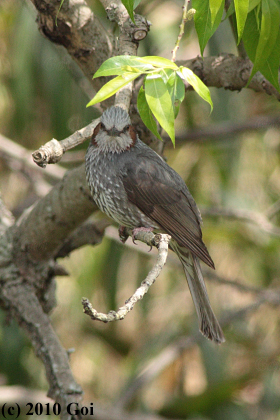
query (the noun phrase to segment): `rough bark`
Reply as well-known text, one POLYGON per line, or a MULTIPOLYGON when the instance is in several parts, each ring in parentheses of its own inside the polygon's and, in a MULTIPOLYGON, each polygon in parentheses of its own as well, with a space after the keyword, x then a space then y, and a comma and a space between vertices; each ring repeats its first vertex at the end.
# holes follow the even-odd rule
POLYGON ((106 31, 94 14, 85 1, 70 0, 64 2, 60 10, 60 2, 52 0, 31 0, 38 12, 38 18, 37 20, 40 31, 52 42, 64 46, 70 55, 80 67, 84 74, 90 81, 95 89, 99 89, 104 82, 102 78, 92 80, 92 76, 102 63, 113 54, 114 47, 113 38, 106 31))
POLYGON ((92 201, 87 188, 84 171, 84 164, 82 166, 66 173, 63 179, 50 192, 47 196, 37 202, 31 210, 24 214, 13 226, 8 213, 1 210, 2 234, 0 241, 0 277, 1 285, 0 300, 1 306, 11 314, 24 329, 31 341, 37 355, 44 364, 48 381, 50 385, 49 396, 61 404, 63 412, 62 418, 67 418, 66 405, 73 401, 81 401, 82 391, 73 378, 69 364, 67 354, 61 345, 51 325, 48 314, 56 304, 54 276, 57 272, 55 258, 64 241, 74 229, 89 217, 96 208, 92 201))

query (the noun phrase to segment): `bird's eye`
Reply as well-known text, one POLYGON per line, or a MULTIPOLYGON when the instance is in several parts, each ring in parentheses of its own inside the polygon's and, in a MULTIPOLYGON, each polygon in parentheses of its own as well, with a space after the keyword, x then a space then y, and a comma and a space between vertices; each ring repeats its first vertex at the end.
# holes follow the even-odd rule
POLYGON ((100 124, 100 128, 103 129, 105 129, 105 125, 101 122, 100 124))
POLYGON ((128 131, 130 127, 130 125, 127 125, 125 126, 123 131, 128 131))

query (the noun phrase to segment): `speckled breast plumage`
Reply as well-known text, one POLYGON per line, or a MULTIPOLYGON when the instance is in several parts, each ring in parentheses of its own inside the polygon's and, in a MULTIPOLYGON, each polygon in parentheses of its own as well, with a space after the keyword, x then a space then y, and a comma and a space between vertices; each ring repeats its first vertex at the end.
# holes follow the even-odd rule
MULTIPOLYGON (((86 174, 93 198, 100 210, 106 214, 118 223, 131 228, 140 227, 152 227, 156 228, 155 223, 141 212, 134 204, 128 202, 127 196, 122 181, 116 172, 116 168, 118 168, 120 163, 120 156, 115 153, 103 153, 99 151, 99 149, 90 143, 86 156, 86 174)), ((123 152, 124 154, 130 152, 123 152)))

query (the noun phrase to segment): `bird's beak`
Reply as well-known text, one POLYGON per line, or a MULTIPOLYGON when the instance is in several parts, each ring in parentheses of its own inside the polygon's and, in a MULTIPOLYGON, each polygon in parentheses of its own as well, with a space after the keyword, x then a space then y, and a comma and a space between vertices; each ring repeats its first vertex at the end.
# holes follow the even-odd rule
POLYGON ((116 137, 120 135, 121 131, 117 130, 114 126, 112 129, 108 130, 107 131, 107 132, 109 136, 113 136, 116 137))

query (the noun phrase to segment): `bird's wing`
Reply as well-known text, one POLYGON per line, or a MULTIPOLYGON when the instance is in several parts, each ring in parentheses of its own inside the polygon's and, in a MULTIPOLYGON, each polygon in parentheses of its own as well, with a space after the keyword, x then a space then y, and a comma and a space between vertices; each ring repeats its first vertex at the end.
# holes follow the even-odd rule
POLYGON ((156 155, 155 157, 138 154, 136 159, 126 163, 122 170, 122 179, 129 201, 136 205, 144 214, 153 220, 177 241, 179 245, 185 246, 208 265, 214 268, 214 264, 202 239, 202 234, 200 226, 200 214, 191 195, 186 186, 176 172, 172 170, 169 166, 156 155))

